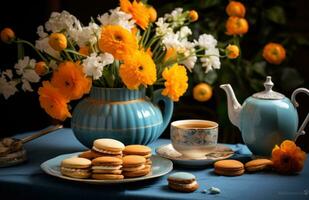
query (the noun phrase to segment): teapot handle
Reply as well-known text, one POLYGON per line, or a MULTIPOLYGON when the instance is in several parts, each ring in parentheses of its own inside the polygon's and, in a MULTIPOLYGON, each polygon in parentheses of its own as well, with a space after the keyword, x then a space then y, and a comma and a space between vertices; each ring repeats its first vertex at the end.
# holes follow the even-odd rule
POLYGON ((164 131, 169 123, 172 116, 173 112, 174 105, 172 100, 171 99, 167 97, 162 95, 162 89, 157 89, 159 90, 154 91, 152 101, 155 105, 158 105, 159 101, 161 101, 161 99, 164 103, 164 110, 162 115, 163 117, 163 123, 161 129, 162 133, 164 131))
MULTIPOLYGON (((291 100, 295 108, 297 108, 299 105, 296 100, 296 95, 299 93, 304 93, 308 95, 309 97, 309 90, 305 88, 299 88, 297 89, 292 93, 291 100)), ((309 113, 308 113, 304 121, 301 125, 296 135, 296 140, 298 136, 306 134, 304 130, 309 120, 309 113)))

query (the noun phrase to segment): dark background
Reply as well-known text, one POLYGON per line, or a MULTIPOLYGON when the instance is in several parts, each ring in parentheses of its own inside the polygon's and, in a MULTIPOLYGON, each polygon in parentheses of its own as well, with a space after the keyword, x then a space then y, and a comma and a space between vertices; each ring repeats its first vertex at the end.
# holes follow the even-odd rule
MULTIPOLYGON (((115 8, 118 4, 118 0, 90 0, 86 1, 68 0, 33 0, 21 1, 11 0, 1 5, 0 12, 0 29, 7 27, 11 27, 16 33, 20 37, 29 41, 33 42, 37 39, 36 30, 39 25, 44 25, 52 11, 59 11, 66 10, 77 17, 85 26, 89 21, 91 16, 95 18, 98 14, 102 14, 110 9, 115 8)), ((36 92, 30 93, 25 93, 21 91, 7 100, 0 96, 0 137, 8 136, 27 131, 31 131, 41 129, 55 122, 40 108, 36 92)), ((181 102, 175 104, 175 109, 172 121, 173 120, 191 118, 210 119, 208 120, 220 121, 216 109, 217 101, 223 101, 224 94, 221 89, 214 87, 214 97, 209 101, 205 103, 200 103, 192 99, 190 95, 181 98, 181 102)), ((289 12, 288 25, 289 29, 296 33, 308 38, 309 30, 309 5, 307 0, 294 0, 296 6, 289 12)), ((308 88, 309 56, 309 51, 308 47, 299 47, 296 51, 296 55, 293 59, 298 70, 305 80, 302 86, 308 88)), ((0 69, 12 68, 17 61, 17 51, 16 46, 0 43, 0 69)), ((219 137, 219 142, 233 143, 238 142, 242 142, 241 136, 237 128, 231 126, 231 134, 221 131, 219 137)), ((299 101, 301 105, 300 122, 302 122, 308 112, 308 97, 304 95, 299 95, 299 101)), ((148 2, 155 7, 159 13, 169 11, 165 5, 173 1, 159 0, 153 0, 148 2)), ((297 143, 309 153, 309 135, 299 137, 297 143)), ((182 4, 191 3, 193 1, 186 0, 182 1, 174 1, 178 6, 182 4)), ((31 49, 26 49, 26 55, 37 58, 31 49)), ((208 0, 200 1, 196 0, 196 6, 191 9, 198 8, 198 4, 208 0)), ((290 98, 292 91, 287 91, 283 93, 290 98)), ((70 126, 70 122, 68 119, 65 123, 66 128, 70 126)), ((162 137, 169 137, 167 130, 162 137)), ((225 0, 221 3, 225 5, 229 2, 225 0)), ((75 102, 71 105, 74 109, 75 102)), ((34 89, 40 86, 37 84, 34 89)))

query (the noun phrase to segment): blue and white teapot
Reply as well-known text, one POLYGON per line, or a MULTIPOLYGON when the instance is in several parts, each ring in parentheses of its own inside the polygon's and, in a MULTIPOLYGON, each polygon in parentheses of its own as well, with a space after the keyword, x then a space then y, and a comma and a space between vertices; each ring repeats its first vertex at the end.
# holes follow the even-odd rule
POLYGON ((296 95, 302 92, 309 95, 309 90, 305 88, 299 88, 294 91, 290 100, 282 94, 279 93, 272 90, 273 84, 269 75, 264 84, 266 90, 255 94, 245 100, 242 106, 240 105, 237 100, 230 84, 226 84, 219 86, 227 93, 228 107, 228 113, 230 121, 239 128, 242 134, 242 137, 245 143, 254 155, 261 156, 270 156, 273 148, 276 144, 280 144, 282 141, 287 139, 292 140, 296 140, 299 135, 305 134, 304 129, 309 119, 309 115, 308 113, 304 121, 298 130, 298 114, 296 108, 298 104, 295 99, 296 95))

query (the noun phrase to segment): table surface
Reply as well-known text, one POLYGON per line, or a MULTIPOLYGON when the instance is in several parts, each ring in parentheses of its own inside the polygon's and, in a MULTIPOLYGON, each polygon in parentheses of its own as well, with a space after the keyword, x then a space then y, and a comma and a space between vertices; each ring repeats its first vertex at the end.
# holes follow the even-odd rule
MULTIPOLYGON (((4 168, 0 168, 0 194, 11 199, 73 199, 117 199, 186 199, 281 199, 309 199, 309 168, 308 159, 303 171, 298 175, 289 176, 279 175, 272 172, 263 172, 233 177, 227 177, 214 175, 212 166, 202 168, 194 169, 183 168, 179 166, 175 166, 172 172, 181 171, 191 172, 195 175, 200 186, 198 190, 192 193, 181 193, 168 189, 167 184, 167 175, 155 179, 133 183, 126 184, 106 185, 94 185, 83 183, 79 183, 65 180, 45 174, 40 168, 40 163, 59 155, 86 150, 76 139, 70 129, 63 129, 55 132, 32 141, 25 145, 27 151, 28 161, 20 165, 4 168), (216 195, 202 193, 203 189, 207 189, 212 186, 220 188, 221 193, 216 195)), ((234 158, 244 161, 250 158, 249 152, 246 146, 240 144, 236 145, 230 145, 237 153, 234 158)), ((164 139, 160 139, 149 145, 153 150, 160 145, 169 143, 169 140, 164 139)), ((26 133, 15 136, 19 139, 31 133, 26 133)))

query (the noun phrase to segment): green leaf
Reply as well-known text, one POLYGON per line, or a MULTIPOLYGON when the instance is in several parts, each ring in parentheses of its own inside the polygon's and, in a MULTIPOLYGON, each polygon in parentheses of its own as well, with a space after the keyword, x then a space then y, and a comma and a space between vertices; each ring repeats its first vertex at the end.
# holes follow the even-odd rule
POLYGON ((301 76, 297 70, 293 68, 285 68, 282 70, 281 81, 281 85, 283 90, 288 91, 294 90, 296 88, 302 85, 304 82, 303 78, 301 76))
POLYGON ((209 72, 205 75, 204 80, 206 82, 210 84, 211 85, 216 81, 218 76, 217 77, 217 72, 214 70, 213 70, 209 72))
POLYGON ((265 67, 266 69, 266 62, 262 61, 260 62, 258 62, 254 63, 252 67, 253 71, 262 76, 265 76, 266 74, 265 67))
POLYGON ((25 58, 24 57, 24 45, 21 43, 17 43, 17 56, 18 60, 25 58))
POLYGON ((275 23, 280 24, 282 25, 286 23, 286 21, 285 12, 283 8, 279 6, 275 6, 267 10, 266 11, 266 17, 271 21, 275 23))
POLYGON ((204 1, 203 7, 206 8, 212 7, 217 5, 220 4, 220 0, 206 0, 208 1, 204 1))

